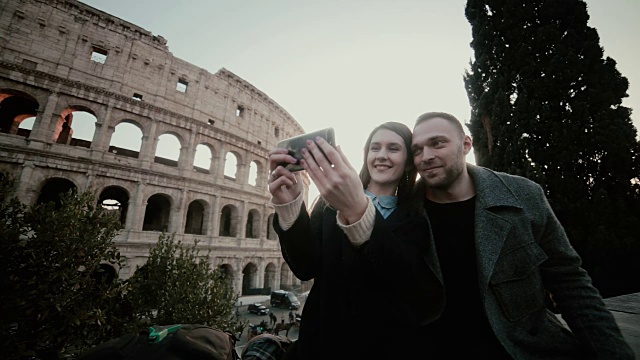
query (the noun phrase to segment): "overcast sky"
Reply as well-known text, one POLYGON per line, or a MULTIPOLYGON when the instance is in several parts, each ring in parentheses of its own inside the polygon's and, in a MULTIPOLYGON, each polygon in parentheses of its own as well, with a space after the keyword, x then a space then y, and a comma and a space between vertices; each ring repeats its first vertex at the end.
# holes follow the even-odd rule
MULTIPOLYGON (((169 50, 175 56, 214 73, 223 67, 231 71, 264 92, 286 110, 308 131, 331 126, 335 129, 337 142, 357 169, 362 165, 363 146, 370 129, 386 121, 400 121, 411 127, 417 116, 426 111, 443 111, 452 113, 464 122, 469 120, 470 109, 462 78, 472 56, 470 26, 464 15, 465 0, 382 0, 344 1, 256 0, 234 1, 204 0, 83 0, 86 4, 133 23, 167 39, 169 50)), ((640 128, 640 20, 640 0, 588 0, 589 25, 597 29, 606 55, 616 60, 619 71, 630 81, 629 96, 622 104, 637 110, 632 116, 636 128, 640 128)), ((313 189, 311 199, 317 194, 313 189)))

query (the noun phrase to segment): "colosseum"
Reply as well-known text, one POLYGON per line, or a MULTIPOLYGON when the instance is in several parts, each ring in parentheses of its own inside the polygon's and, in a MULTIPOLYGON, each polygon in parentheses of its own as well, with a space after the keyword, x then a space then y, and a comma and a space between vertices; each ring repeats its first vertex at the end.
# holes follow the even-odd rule
POLYGON ((198 239, 200 248, 211 250, 210 263, 226 272, 238 294, 250 294, 259 289, 292 289, 302 287, 283 260, 272 224, 274 212, 266 186, 268 173, 267 153, 279 140, 305 132, 292 116, 264 93, 230 71, 223 68, 213 74, 172 55, 165 39, 140 27, 75 0, 22 0, 3 2, 0 12, 0 170, 18 180, 16 196, 27 206, 53 200, 70 189, 94 192, 101 205, 119 212, 123 229, 114 240, 128 264, 118 272, 121 278, 127 278, 146 261, 150 250, 162 231, 175 234, 175 238, 189 244, 198 239))

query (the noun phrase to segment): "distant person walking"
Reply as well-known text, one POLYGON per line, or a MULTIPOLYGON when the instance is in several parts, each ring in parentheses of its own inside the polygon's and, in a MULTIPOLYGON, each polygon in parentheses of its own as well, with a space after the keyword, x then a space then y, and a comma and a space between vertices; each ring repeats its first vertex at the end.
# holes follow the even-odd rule
POLYGON ((275 325, 277 322, 277 317, 272 310, 271 312, 270 310, 269 315, 270 321, 270 325, 275 325))
POLYGON ((290 311, 288 315, 289 317, 289 321, 290 323, 294 322, 295 318, 294 315, 292 311, 290 311))

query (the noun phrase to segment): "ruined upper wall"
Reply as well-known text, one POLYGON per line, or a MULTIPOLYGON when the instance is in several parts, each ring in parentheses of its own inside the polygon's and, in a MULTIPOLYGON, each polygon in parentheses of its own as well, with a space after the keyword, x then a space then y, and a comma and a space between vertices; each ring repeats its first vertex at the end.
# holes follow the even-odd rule
POLYGON ((302 128, 288 113, 269 97, 246 81, 224 68, 213 74, 176 57, 170 52, 165 39, 129 22, 74 0, 16 0, 6 2, 0 9, 0 60, 8 62, 129 97, 139 94, 144 102, 204 123, 214 123, 216 127, 245 138, 261 139, 267 146, 275 144, 278 140, 304 132, 302 128), (93 51, 106 52, 106 60, 102 63, 91 60, 93 51), (186 92, 177 91, 179 80, 187 84, 186 92))

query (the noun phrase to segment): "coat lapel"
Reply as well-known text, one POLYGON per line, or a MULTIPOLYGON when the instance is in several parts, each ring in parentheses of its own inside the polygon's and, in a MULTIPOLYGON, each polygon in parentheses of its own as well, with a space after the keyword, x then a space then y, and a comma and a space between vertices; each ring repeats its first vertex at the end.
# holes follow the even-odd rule
POLYGON ((426 194, 426 188, 423 180, 419 179, 414 189, 414 194, 411 206, 411 210, 416 212, 428 221, 429 225, 429 233, 425 240, 426 241, 423 245, 425 249, 424 257, 429 267, 439 280, 440 284, 444 286, 443 278, 437 255, 437 251, 435 247, 435 243, 433 239, 433 234, 431 230, 431 223, 426 212, 424 205, 424 201, 426 194))
POLYGON ((480 289, 482 293, 486 290, 494 268, 506 239, 511 230, 512 225, 508 218, 501 216, 501 209, 510 208, 522 208, 520 201, 496 173, 487 169, 467 164, 469 173, 473 180, 476 187, 475 236, 476 254, 480 289))
POLYGON ((483 206, 476 204, 475 225, 475 234, 476 256, 480 288, 482 293, 484 293, 506 238, 511 228, 511 223, 493 213, 483 206))

